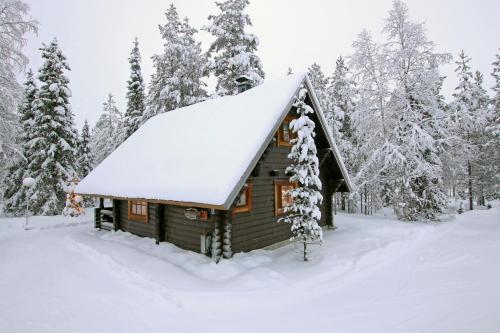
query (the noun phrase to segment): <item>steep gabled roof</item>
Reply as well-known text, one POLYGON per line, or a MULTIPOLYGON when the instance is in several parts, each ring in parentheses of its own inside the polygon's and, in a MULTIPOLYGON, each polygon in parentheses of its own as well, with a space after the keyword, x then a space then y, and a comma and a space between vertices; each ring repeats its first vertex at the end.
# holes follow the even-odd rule
MULTIPOLYGON (((273 80, 234 96, 227 96, 192 105, 153 117, 131 136, 80 182, 76 189, 77 193, 96 196, 135 199, 144 199, 182 205, 228 209, 238 194, 243 185, 270 142, 275 132, 290 108, 294 98, 302 84, 306 85, 310 92, 321 123, 326 133, 326 122, 305 74, 295 74, 279 80, 273 80)), ((349 179, 332 138, 328 133, 330 143, 349 190, 349 179)))

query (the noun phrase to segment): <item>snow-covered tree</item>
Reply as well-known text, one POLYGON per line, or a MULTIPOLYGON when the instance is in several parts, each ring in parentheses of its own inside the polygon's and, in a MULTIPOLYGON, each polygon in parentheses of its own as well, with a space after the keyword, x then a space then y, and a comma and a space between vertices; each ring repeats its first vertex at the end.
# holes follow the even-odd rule
POLYGON ((131 71, 130 78, 127 82, 127 108, 125 114, 123 123, 124 127, 123 131, 124 136, 121 141, 123 141, 136 131, 139 127, 145 110, 145 99, 144 84, 141 69, 141 58, 137 38, 135 38, 129 61, 131 71))
POLYGON ((388 134, 388 130, 393 126, 387 114, 386 106, 391 95, 390 84, 390 78, 388 68, 387 55, 383 46, 374 42, 372 36, 367 30, 363 30, 358 36, 353 44, 354 52, 349 58, 349 67, 357 84, 359 95, 359 100, 357 104, 357 116, 360 126, 359 131, 364 134, 365 140, 370 145, 364 145, 368 150, 384 141, 388 134))
MULTIPOLYGON (((92 170, 94 166, 94 160, 91 149, 91 141, 90 128, 86 119, 78 142, 78 148, 76 166, 79 179, 82 179, 88 175, 92 170)), ((89 207, 93 205, 94 201, 93 199, 88 197, 84 197, 83 200, 85 207, 89 207)))
MULTIPOLYGON (((327 120, 349 174, 354 176, 359 168, 358 147, 357 133, 354 122, 356 92, 355 83, 350 77, 349 71, 343 58, 339 57, 336 62, 336 67, 326 91, 327 101, 327 105, 325 110, 327 120)), ((347 193, 340 194, 341 210, 347 209, 347 201, 348 197, 347 193)))
POLYGON ((92 130, 91 143, 91 151, 95 164, 97 165, 116 149, 116 148, 122 141, 122 130, 123 117, 117 106, 112 94, 109 94, 107 101, 103 103, 103 112, 92 130))
POLYGON ((469 64, 471 60, 462 50, 456 63, 457 65, 456 71, 458 80, 458 85, 455 89, 454 100, 451 107, 453 126, 453 131, 457 140, 455 143, 454 152, 457 158, 458 176, 468 182, 465 185, 469 202, 469 209, 473 210, 474 187, 476 170, 473 170, 474 164, 478 157, 479 151, 478 139, 481 131, 486 124, 486 112, 485 105, 481 106, 484 93, 478 85, 474 81, 473 73, 469 64))
POLYGON ((175 5, 171 5, 165 15, 167 20, 166 24, 160 27, 160 32, 164 42, 164 53, 152 57, 155 72, 151 78, 147 100, 147 107, 142 120, 143 123, 150 118, 156 115, 199 102, 206 98, 205 84, 202 79, 208 74, 208 59, 202 52, 201 43, 195 40, 196 29, 191 27, 186 17, 181 23, 175 5))
POLYGON ((87 119, 85 120, 80 137, 78 142, 77 165, 76 163, 79 178, 83 179, 83 178, 87 176, 93 168, 93 158, 90 146, 91 141, 90 130, 87 119))
POLYGON ((20 125, 21 133, 19 137, 19 143, 22 149, 22 156, 14 159, 8 169, 7 175, 4 180, 4 190, 3 194, 4 204, 4 211, 11 215, 19 215, 25 213, 26 199, 26 188, 22 186, 22 179, 30 176, 28 167, 32 159, 33 152, 29 143, 33 136, 35 112, 34 108, 35 102, 38 97, 38 89, 36 85, 33 72, 29 70, 26 76, 26 81, 24 84, 24 89, 23 98, 18 110, 21 126, 20 125))
POLYGON ((314 62, 308 69, 308 76, 313 87, 316 95, 321 105, 321 107, 325 112, 327 109, 328 103, 327 88, 329 84, 329 80, 327 76, 323 72, 320 65, 314 62))
POLYGON ((22 49, 27 43, 26 34, 32 32, 37 32, 38 23, 29 16, 29 7, 26 3, 16 0, 0 0, 0 178, 0 182, 4 176, 2 170, 7 170, 7 162, 20 157, 20 151, 17 145, 17 135, 19 131, 18 122, 15 112, 18 103, 22 96, 22 89, 16 79, 18 72, 24 69, 28 61, 27 57, 23 54, 22 49))
POLYGON ((323 198, 320 192, 322 187, 321 181, 319 177, 319 162, 317 156, 317 149, 314 141, 315 133, 315 125, 308 115, 314 113, 313 109, 304 102, 307 94, 307 90, 303 87, 295 98, 294 107, 299 117, 290 123, 290 128, 298 137, 292 140, 293 145, 290 153, 288 157, 291 161, 291 165, 287 167, 286 172, 291 174, 290 181, 297 186, 288 193, 292 199, 292 203, 285 208, 286 216, 279 219, 279 222, 283 222, 291 224, 291 230, 293 234, 292 240, 302 243, 303 247, 303 257, 304 261, 308 261, 308 252, 307 245, 313 242, 322 242, 322 230, 318 223, 321 217, 321 213, 318 206, 322 203, 323 198))
MULTIPOLYGON (((426 38, 424 24, 411 21, 408 14, 408 8, 403 2, 395 0, 383 30, 388 39, 381 49, 381 56, 377 57, 380 64, 374 67, 376 75, 371 70, 361 71, 361 78, 368 76, 370 85, 361 84, 360 89, 375 87, 375 94, 368 94, 379 99, 378 103, 385 113, 380 113, 383 137, 380 145, 370 154, 356 178, 357 184, 376 182, 382 182, 386 202, 391 203, 400 219, 408 220, 425 219, 435 219, 446 205, 446 197, 442 187, 442 172, 440 160, 437 154, 438 142, 433 124, 440 116, 440 110, 435 90, 440 83, 438 66, 449 61, 450 55, 435 52, 433 43, 426 38), (383 88, 377 87, 377 78, 386 77, 383 88), (393 87, 388 99, 384 101, 385 93, 389 87, 393 87)), ((373 46, 360 48, 366 56, 368 69, 371 63, 368 50, 377 49, 373 46)), ((361 67, 359 54, 354 64, 361 67)))
POLYGON ((242 76, 249 78, 251 87, 257 86, 262 83, 265 76, 260 59, 255 53, 257 49, 259 42, 258 38, 254 35, 246 32, 245 28, 252 25, 249 15, 244 13, 245 8, 249 4, 249 0, 227 0, 223 2, 215 2, 220 11, 217 15, 210 15, 208 18, 212 23, 202 29, 212 34, 216 39, 211 45, 209 51, 210 56, 213 57, 212 69, 217 79, 216 92, 219 96, 228 95, 236 95, 238 91, 236 79, 242 76))
POLYGON ((35 132, 30 144, 34 150, 33 159, 30 164, 30 176, 36 180, 31 197, 32 207, 32 212, 44 215, 53 215, 61 213, 64 206, 67 183, 77 174, 75 166, 78 135, 74 124, 73 115, 69 101, 72 92, 68 89, 69 80, 64 73, 70 69, 66 62, 66 58, 59 48, 58 42, 55 38, 48 45, 44 44, 40 48, 44 62, 39 71, 38 79, 41 83, 36 108, 34 123, 35 132))
POLYGON ((84 201, 82 196, 76 194, 75 191, 76 186, 78 183, 78 179, 76 178, 69 182, 68 191, 66 195, 65 207, 61 213, 65 216, 76 217, 85 214, 85 210, 84 201))
POLYGON ((500 138, 500 53, 495 54, 496 60, 492 63, 493 67, 492 75, 495 81, 495 85, 492 88, 495 94, 491 102, 493 107, 491 117, 492 123, 495 125, 491 128, 497 138, 500 138))

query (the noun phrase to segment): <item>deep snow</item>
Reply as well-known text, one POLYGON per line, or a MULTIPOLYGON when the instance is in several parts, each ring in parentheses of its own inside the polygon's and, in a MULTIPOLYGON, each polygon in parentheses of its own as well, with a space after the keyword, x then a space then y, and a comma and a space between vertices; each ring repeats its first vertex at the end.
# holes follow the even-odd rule
POLYGON ((181 250, 170 244, 155 245, 153 239, 144 239, 122 232, 93 231, 90 214, 78 219, 34 217, 30 223, 35 229, 27 231, 22 229, 24 219, 0 219, 0 332, 194 332, 200 330, 210 332, 500 332, 500 207, 489 210, 469 212, 438 224, 402 223, 383 217, 367 217, 359 215, 338 215, 336 222, 339 227, 336 231, 324 231, 325 245, 314 248, 311 262, 300 262, 300 253, 289 246, 272 251, 260 250, 245 254, 236 254, 232 260, 223 260, 217 265, 205 256, 181 250))

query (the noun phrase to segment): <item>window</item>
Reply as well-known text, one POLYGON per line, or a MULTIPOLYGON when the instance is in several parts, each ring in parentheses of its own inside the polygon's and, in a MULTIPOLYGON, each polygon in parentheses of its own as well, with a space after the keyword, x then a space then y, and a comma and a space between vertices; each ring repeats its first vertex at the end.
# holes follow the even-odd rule
POLYGON ((295 119, 293 116, 287 116, 280 126, 278 130, 277 137, 278 146, 288 146, 286 147, 292 146, 291 141, 291 140, 297 138, 296 133, 295 133, 290 129, 290 125, 291 121, 295 119))
POLYGON ((289 195, 289 191, 296 187, 294 184, 287 181, 275 181, 275 214, 276 216, 285 214, 285 208, 293 203, 293 198, 289 195))
POLYGON ((246 183, 244 189, 237 200, 234 210, 234 213, 247 212, 251 211, 252 201, 252 183, 246 183))
POLYGON ((148 217, 147 210, 148 206, 146 201, 129 201, 129 207, 128 216, 129 220, 136 221, 144 222, 147 223, 148 221, 148 217))

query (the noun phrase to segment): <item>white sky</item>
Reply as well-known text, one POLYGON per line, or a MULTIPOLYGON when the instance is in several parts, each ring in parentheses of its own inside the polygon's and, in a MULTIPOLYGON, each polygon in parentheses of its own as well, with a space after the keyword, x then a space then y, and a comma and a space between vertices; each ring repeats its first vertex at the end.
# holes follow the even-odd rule
MULTIPOLYGON (((31 5, 32 16, 40 22, 39 36, 30 36, 26 52, 30 59, 30 67, 37 71, 41 63, 38 47, 44 42, 48 42, 56 36, 72 70, 69 75, 73 96, 71 100, 79 129, 86 117, 93 126, 102 111, 102 105, 108 93, 115 95, 120 111, 125 112, 126 82, 129 76, 128 58, 134 36, 139 38, 143 64, 143 74, 147 83, 152 72, 151 55, 162 52, 162 44, 157 25, 165 23, 164 13, 171 2, 175 4, 181 17, 187 16, 194 27, 199 28, 208 23, 207 16, 217 12, 213 0, 70 0, 24 0, 31 5)), ((336 58, 341 55, 345 56, 351 53, 351 44, 362 29, 367 28, 378 38, 392 0, 304 0, 251 0, 247 9, 254 26, 249 30, 260 38, 259 52, 267 78, 284 76, 289 65, 295 71, 304 70, 314 62, 318 62, 327 74, 332 74, 336 58)), ((407 0, 412 20, 426 21, 429 38, 438 44, 438 50, 452 53, 454 58, 461 48, 472 58, 472 66, 484 73, 486 89, 493 85, 490 73, 494 55, 500 46, 500 0, 407 0)), ((442 68, 443 74, 448 76, 444 88, 445 96, 450 96, 456 83, 453 64, 442 68)), ((200 32, 198 38, 206 49, 212 39, 208 33, 200 32)))

